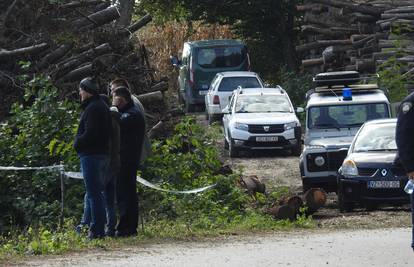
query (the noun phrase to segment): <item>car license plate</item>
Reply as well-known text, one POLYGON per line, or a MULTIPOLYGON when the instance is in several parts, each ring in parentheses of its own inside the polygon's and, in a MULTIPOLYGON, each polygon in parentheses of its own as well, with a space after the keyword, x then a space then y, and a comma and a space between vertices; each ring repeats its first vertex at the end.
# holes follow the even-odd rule
POLYGON ((367 186, 369 188, 400 188, 400 182, 398 181, 368 181, 367 186))
POLYGON ((206 95, 208 91, 206 90, 200 90, 199 93, 201 95, 206 95))
POLYGON ((259 142, 276 142, 278 141, 278 137, 277 136, 275 137, 263 136, 265 137, 256 137, 256 141, 259 142))

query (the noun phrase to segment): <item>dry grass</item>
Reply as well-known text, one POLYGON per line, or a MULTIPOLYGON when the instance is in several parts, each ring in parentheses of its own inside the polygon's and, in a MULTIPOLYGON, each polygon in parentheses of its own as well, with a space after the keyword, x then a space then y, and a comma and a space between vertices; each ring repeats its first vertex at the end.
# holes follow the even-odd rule
POLYGON ((170 84, 170 93, 175 92, 178 72, 171 66, 169 56, 172 55, 181 55, 184 41, 189 41, 211 39, 230 39, 234 38, 229 26, 225 25, 209 24, 203 24, 200 22, 194 22, 191 29, 186 23, 170 22, 162 26, 151 25, 146 27, 138 32, 138 37, 141 44, 145 45, 149 52, 151 66, 156 69, 155 78, 160 79, 167 76, 170 84))

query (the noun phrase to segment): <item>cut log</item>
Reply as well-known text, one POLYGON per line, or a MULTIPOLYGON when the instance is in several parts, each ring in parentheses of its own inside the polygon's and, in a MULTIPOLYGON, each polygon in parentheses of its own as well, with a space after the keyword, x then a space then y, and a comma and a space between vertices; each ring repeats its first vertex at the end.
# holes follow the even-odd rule
POLYGON ((144 106, 149 105, 155 102, 163 101, 163 95, 161 91, 155 91, 157 92, 152 92, 144 94, 138 95, 137 98, 142 102, 144 106))
POLYGON ((376 45, 372 45, 370 46, 364 47, 362 48, 357 50, 358 52, 358 56, 361 56, 359 57, 366 55, 374 53, 372 52, 377 52, 378 50, 378 46, 376 45))
POLYGON ((157 136, 162 132, 164 131, 164 123, 161 121, 158 122, 158 123, 149 130, 147 135, 148 135, 149 138, 152 138, 157 136))
POLYGON ((374 22, 378 19, 375 16, 369 15, 358 13, 354 13, 346 15, 349 16, 353 19, 352 20, 351 22, 355 22, 370 23, 374 22))
POLYGON ((144 16, 139 20, 131 25, 126 29, 123 29, 119 31, 119 35, 129 35, 137 31, 152 21, 152 16, 148 14, 147 14, 144 16))
POLYGON ((346 65, 344 70, 347 71, 356 71, 357 70, 356 65, 346 65))
POLYGON ((391 14, 382 14, 381 17, 383 19, 410 19, 410 20, 414 19, 414 13, 395 13, 391 14))
POLYGON ((92 63, 89 63, 68 73, 59 80, 62 82, 73 82, 81 80, 83 78, 90 76, 94 73, 94 71, 92 63))
POLYGON ((259 178, 255 175, 252 175, 248 176, 242 176, 240 180, 240 185, 244 188, 246 189, 249 194, 253 194, 257 192, 260 193, 265 193, 266 188, 264 183, 261 182, 259 178))
POLYGON ((357 5, 346 1, 334 0, 314 0, 314 2, 324 4, 329 6, 333 6, 339 8, 346 8, 355 12, 359 12, 359 13, 372 15, 377 17, 381 15, 383 13, 384 9, 385 8, 373 7, 375 6, 361 5, 357 5))
POLYGON ((376 68, 376 65, 374 60, 370 59, 361 59, 356 61, 356 65, 357 71, 362 72, 371 72, 371 73, 375 72, 376 68))
POLYGON ((297 46, 296 47, 296 51, 298 52, 302 52, 307 51, 313 49, 322 48, 334 45, 344 45, 353 44, 350 42, 352 41, 348 39, 346 40, 320 40, 313 42, 297 46))
POLYGON ((327 199, 327 195, 325 191, 323 189, 317 188, 312 188, 305 192, 303 199, 304 198, 305 205, 307 206, 308 210, 307 209, 308 214, 312 214, 325 205, 327 199))
POLYGON ((350 38, 351 42, 354 43, 363 39, 370 36, 369 34, 353 34, 355 35, 351 35, 350 38))
POLYGON ((72 23, 72 27, 76 30, 81 30, 93 28, 101 26, 117 19, 121 16, 116 6, 112 6, 110 7, 92 14, 84 18, 78 20, 72 23))
POLYGON ((385 60, 391 57, 396 55, 396 52, 394 51, 390 51, 388 52, 377 52, 373 53, 372 58, 374 61, 381 60, 385 60))
POLYGON ((349 28, 345 28, 335 27, 335 29, 331 28, 323 28, 317 27, 310 25, 306 25, 302 26, 302 31, 303 33, 320 34, 325 35, 325 36, 334 38, 343 37, 347 36, 358 31, 357 29, 349 28))
POLYGON ((414 6, 406 6, 408 7, 404 7, 388 10, 384 11, 385 14, 392 13, 414 13, 414 6))
POLYGON ((152 86, 151 87, 151 91, 159 91, 163 92, 168 90, 169 87, 168 82, 162 81, 152 86))
POLYGON ((322 53, 323 63, 326 64, 331 63, 335 60, 336 56, 334 52, 333 51, 333 46, 330 46, 326 48, 325 49, 322 53))
POLYGON ((42 44, 32 45, 34 46, 25 47, 13 50, 3 50, 5 49, 0 50, 0 58, 14 57, 18 57, 28 55, 33 55, 43 51, 44 50, 50 46, 46 43, 40 43, 42 44))
POLYGON ((275 219, 280 220, 288 220, 293 221, 296 219, 297 215, 297 211, 293 208, 290 206, 286 204, 286 205, 272 207, 267 209, 266 212, 267 213, 273 216, 275 219))
POLYGON ((307 67, 316 66, 324 64, 324 60, 322 56, 321 58, 312 59, 308 59, 302 60, 302 65, 303 67, 307 67))
POLYGON ((73 1, 59 6, 60 9, 73 9, 81 7, 93 6, 99 4, 103 3, 103 1, 101 0, 88 0, 86 1, 73 1))
POLYGON ((55 80, 58 79, 70 71, 84 63, 92 60, 111 51, 112 49, 108 43, 105 43, 94 48, 86 51, 80 54, 65 61, 63 64, 61 63, 58 64, 56 72, 54 72, 53 77, 55 80))
POLYGON ((58 48, 47 55, 38 63, 38 68, 41 69, 47 67, 47 66, 56 62, 67 54, 73 47, 73 43, 71 44, 64 44, 59 47, 58 48))

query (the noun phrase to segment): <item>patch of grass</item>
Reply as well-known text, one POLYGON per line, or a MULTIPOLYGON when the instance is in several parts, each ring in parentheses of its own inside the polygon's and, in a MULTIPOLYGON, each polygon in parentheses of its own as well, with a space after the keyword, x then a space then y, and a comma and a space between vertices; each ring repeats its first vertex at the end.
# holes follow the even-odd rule
POLYGON ((271 216, 262 214, 250 209, 244 216, 237 216, 232 220, 216 228, 205 228, 187 224, 184 220, 162 220, 145 224, 143 231, 140 227, 139 235, 135 237, 125 238, 107 238, 100 240, 95 240, 91 241, 86 238, 86 233, 79 235, 74 230, 74 225, 72 221, 67 222, 65 226, 62 230, 53 232, 43 227, 35 228, 29 228, 28 231, 15 235, 0 238, 0 263, 12 260, 22 260, 25 256, 40 255, 57 255, 87 249, 113 249, 125 246, 131 246, 153 241, 166 240, 189 240, 200 239, 208 237, 217 237, 225 235, 234 235, 275 231, 289 231, 301 228, 314 228, 315 224, 311 217, 299 216, 298 220, 291 222, 287 220, 274 220, 271 216))

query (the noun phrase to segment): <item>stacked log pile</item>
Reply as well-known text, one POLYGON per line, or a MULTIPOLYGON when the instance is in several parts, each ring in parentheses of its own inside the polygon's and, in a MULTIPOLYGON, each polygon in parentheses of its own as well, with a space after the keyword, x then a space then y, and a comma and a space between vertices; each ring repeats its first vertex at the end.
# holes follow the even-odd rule
POLYGON ((134 94, 140 95, 146 109, 150 111, 149 118, 150 124, 156 124, 161 117, 159 113, 168 113, 163 105, 163 92, 169 88, 166 80, 154 81, 154 71, 150 65, 146 49, 136 38, 134 33, 149 23, 152 19, 150 15, 146 15, 128 25, 120 25, 120 10, 108 0, 79 0, 57 1, 42 0, 36 1, 4 0, 0 4, 0 119, 7 115, 8 109, 12 103, 18 100, 23 93, 22 74, 29 79, 41 75, 48 77, 59 90, 62 98, 70 98, 77 99, 78 82, 86 76, 96 77, 102 89, 102 93, 106 93, 108 82, 115 77, 126 78, 130 83, 134 94), (30 64, 21 64, 28 61, 30 64))
POLYGON ((405 62, 407 67, 402 71, 409 72, 414 66, 414 2, 410 0, 395 0, 391 1, 379 0, 310 0, 301 5, 297 6, 298 11, 302 12, 304 24, 301 29, 304 36, 303 44, 297 46, 296 49, 302 59, 302 67, 314 73, 328 71, 356 70, 362 73, 375 73, 380 65, 387 59, 393 56, 397 56, 397 61, 405 62), (396 45, 396 38, 403 39, 396 45), (399 31, 398 37, 392 33, 399 31))

